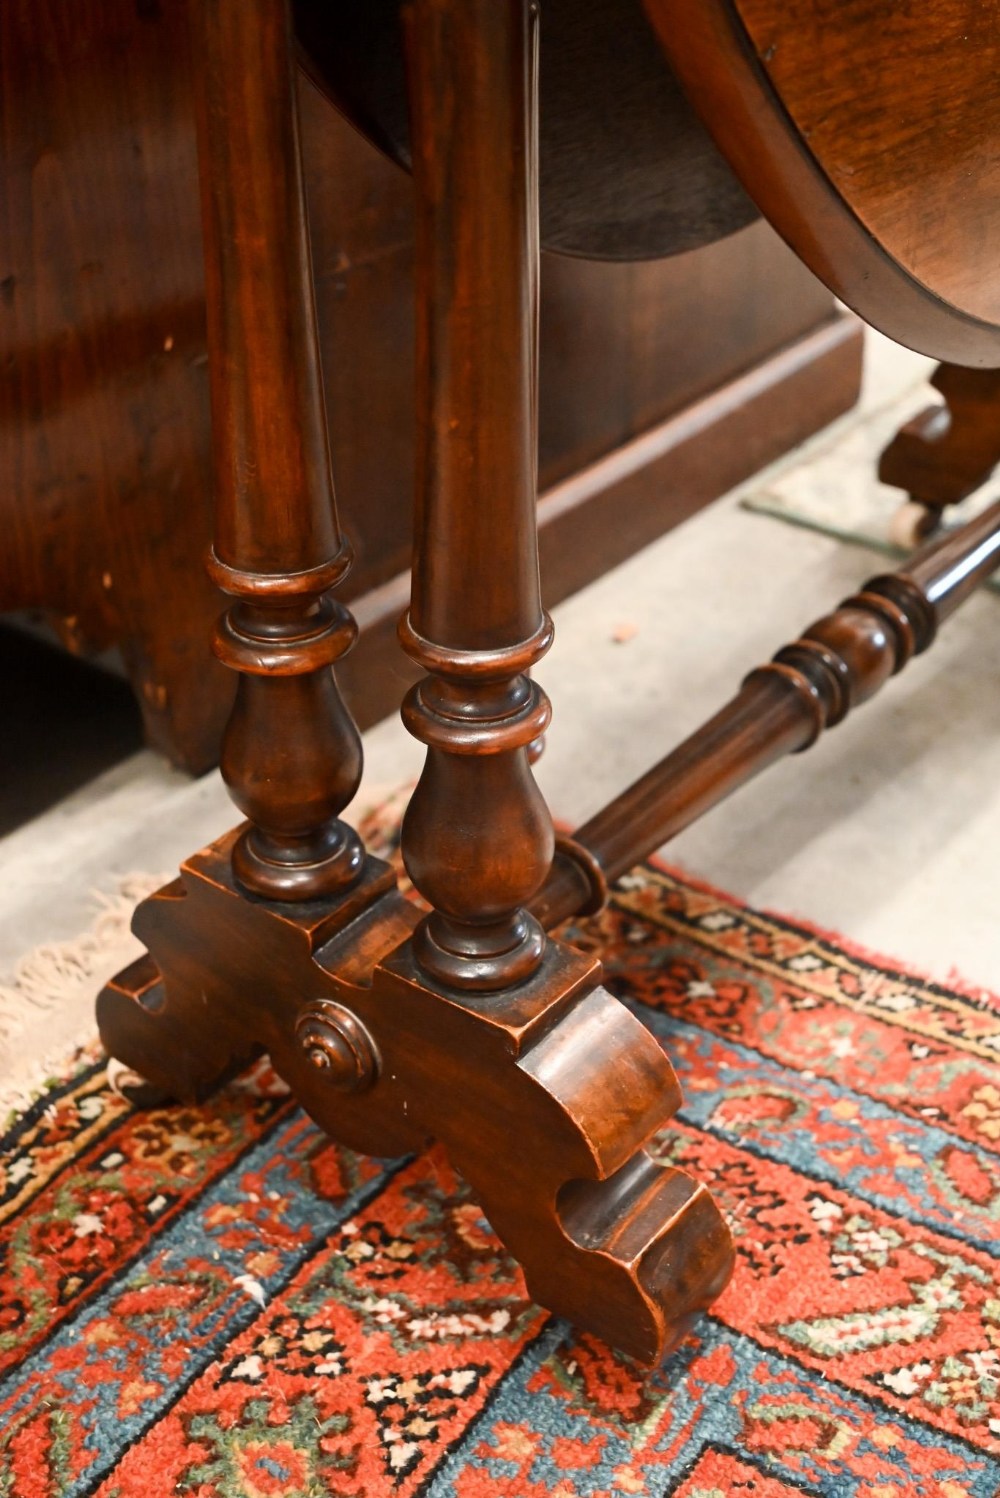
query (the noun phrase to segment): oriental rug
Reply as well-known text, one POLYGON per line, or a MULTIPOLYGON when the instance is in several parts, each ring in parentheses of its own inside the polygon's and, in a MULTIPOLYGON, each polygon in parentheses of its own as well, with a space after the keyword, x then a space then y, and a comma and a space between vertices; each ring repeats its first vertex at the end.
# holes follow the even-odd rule
POLYGON ((609 985, 641 1014, 670 1051, 686 1093, 683 1113, 658 1141, 658 1152, 712 1185, 735 1230, 740 1257, 733 1284, 677 1354, 649 1375, 527 1301, 521 1277, 440 1153, 389 1162, 360 1158, 327 1142, 264 1064, 203 1106, 135 1112, 109 1090, 97 1046, 86 1049, 6 1131, 0 1189, 0 1493, 6 1498, 339 1498, 616 1498, 835 1495, 854 1498, 990 1498, 1000 1492, 1000 1007, 988 994, 940 986, 807 927, 759 912, 661 866, 645 866, 619 883, 610 909, 566 935, 604 954, 609 985))

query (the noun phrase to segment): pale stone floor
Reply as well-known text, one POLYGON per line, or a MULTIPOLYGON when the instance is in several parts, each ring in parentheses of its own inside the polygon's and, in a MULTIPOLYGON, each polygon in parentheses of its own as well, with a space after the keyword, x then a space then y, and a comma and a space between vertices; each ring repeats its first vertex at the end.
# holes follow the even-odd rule
MULTIPOLYGON (((666 853, 672 862, 754 903, 808 920, 941 978, 953 973, 1000 992, 1000 941, 995 933, 1000 842, 1000 598, 980 594, 947 626, 934 650, 808 753, 774 767, 679 838, 666 853)), ((562 605, 556 612, 557 643, 538 672, 554 704, 554 721, 537 775, 557 817, 573 824, 586 817, 728 699, 744 674, 886 563, 870 551, 739 509, 738 499, 774 476, 752 480, 562 605)), ((234 815, 217 774, 193 783, 141 751, 0 841, 0 981, 30 947, 75 936, 93 919, 95 891, 110 889, 126 873, 172 871, 179 860, 233 823, 234 815)), ((822 465, 827 481, 840 466, 845 486, 871 484, 876 452, 858 448, 856 413, 780 465, 822 465)), ((366 802, 419 772, 420 749, 391 718, 367 734, 366 802)), ((871 340, 864 412, 899 399, 917 401, 927 363, 875 339, 871 340)), ((50 1046, 60 1027, 57 1015, 26 1027, 20 1046, 50 1046)))

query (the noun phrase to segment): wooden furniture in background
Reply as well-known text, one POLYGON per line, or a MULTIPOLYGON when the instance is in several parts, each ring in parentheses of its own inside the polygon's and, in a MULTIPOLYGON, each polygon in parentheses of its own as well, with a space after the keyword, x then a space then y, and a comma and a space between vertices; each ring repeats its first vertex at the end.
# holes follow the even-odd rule
MULTIPOLYGON (((197 772, 214 763, 232 695, 231 675, 208 656, 206 642, 224 602, 200 566, 211 535, 209 399, 190 53, 185 0, 138 6, 130 0, 13 0, 0 8, 3 192, 0 216, 0 335, 8 374, 0 395, 0 512, 6 531, 0 562, 0 610, 44 610, 73 650, 119 646, 142 706, 149 741, 197 772)), ((549 607, 844 411, 857 398, 861 332, 764 223, 670 260, 628 264, 542 256, 539 427, 543 596, 549 607)), ((407 602, 413 460, 413 208, 409 179, 346 124, 301 73, 298 91, 329 432, 343 516, 357 556, 340 594, 354 603, 363 638, 339 668, 345 695, 363 727, 396 708, 402 684, 414 675, 395 639, 395 621, 407 602)), ((604 30, 618 19, 606 1, 587 12, 604 30)), ((594 38, 589 54, 604 59, 603 33, 594 38)))

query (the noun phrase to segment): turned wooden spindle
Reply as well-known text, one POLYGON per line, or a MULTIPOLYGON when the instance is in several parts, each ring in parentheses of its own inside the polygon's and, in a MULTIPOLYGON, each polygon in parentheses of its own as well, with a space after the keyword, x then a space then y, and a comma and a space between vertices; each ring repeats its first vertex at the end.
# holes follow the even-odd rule
POLYGON ((1000 566, 1000 505, 999 501, 956 532, 925 546, 897 573, 878 576, 747 677, 737 695, 724 708, 568 838, 561 838, 550 875, 531 906, 547 929, 573 914, 595 912, 606 898, 608 885, 752 778, 787 754, 803 751, 881 689, 888 679, 933 643, 938 627, 1000 566))
POLYGON ((545 954, 545 934, 524 907, 544 879, 554 850, 551 819, 529 768, 529 750, 549 721, 549 702, 526 672, 551 644, 552 628, 540 600, 535 522, 535 346, 537 318, 536 6, 524 0, 414 0, 406 15, 416 204, 418 427, 417 492, 412 603, 399 629, 405 650, 429 673, 407 696, 402 713, 407 729, 428 746, 425 768, 403 822, 402 849, 408 873, 434 910, 414 940, 424 970, 440 983, 466 990, 497 989, 527 979, 545 954))
POLYGON ((343 890, 357 880, 365 858, 359 839, 339 818, 361 778, 361 740, 339 694, 331 667, 353 644, 357 631, 352 616, 328 594, 349 569, 352 554, 339 529, 330 467, 298 132, 287 0, 201 0, 195 8, 199 154, 203 215, 216 503, 215 542, 208 570, 220 587, 235 599, 216 632, 215 653, 240 674, 236 700, 222 746, 222 773, 235 803, 250 820, 232 852, 234 874, 247 890, 277 900, 309 899, 343 890))

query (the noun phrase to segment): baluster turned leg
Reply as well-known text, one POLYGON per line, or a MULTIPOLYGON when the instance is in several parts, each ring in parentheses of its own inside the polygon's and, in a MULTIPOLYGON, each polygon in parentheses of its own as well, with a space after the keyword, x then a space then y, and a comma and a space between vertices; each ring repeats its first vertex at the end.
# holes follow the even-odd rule
POLYGON ((356 881, 364 859, 358 838, 337 816, 356 791, 361 775, 361 741, 339 695, 330 667, 356 639, 355 621, 329 594, 350 567, 351 554, 339 531, 330 466, 286 9, 282 0, 204 0, 201 5, 199 131, 216 501, 215 543, 209 573, 235 599, 217 633, 215 652, 240 675, 236 704, 223 741, 222 772, 235 802, 251 821, 233 847, 234 871, 247 890, 279 900, 311 898, 340 890, 356 881))
POLYGON ((216 512, 210 575, 234 599, 218 628, 213 648, 240 678, 222 749, 222 774, 248 824, 186 863, 182 879, 140 906, 134 928, 158 957, 158 968, 147 959, 110 986, 98 1008, 108 1049, 176 1093, 198 1093, 262 1043, 249 1021, 257 985, 281 988, 280 942, 293 928, 311 946, 328 937, 365 896, 344 900, 358 884, 386 887, 385 871, 367 870, 360 840, 338 815, 354 795, 362 773, 361 743, 330 669, 356 639, 355 620, 330 592, 350 567, 351 552, 339 529, 330 465, 302 175, 287 0, 198 0, 192 10, 206 287, 216 512), (171 1023, 179 1027, 176 1055, 165 1044, 165 1024, 151 1024, 146 1009, 160 1011, 165 982, 171 1023), (217 996, 212 1021, 183 1017, 200 992, 217 996), (258 974, 246 973, 248 952, 257 952, 258 974), (234 929, 254 916, 257 936, 234 929))
POLYGON ((525 673, 551 646, 552 626, 541 605, 535 526, 534 365, 538 266, 533 101, 537 7, 490 0, 417 0, 409 14, 409 67, 416 204, 418 455, 412 603, 400 629, 403 647, 430 674, 409 693, 402 712, 407 728, 428 747, 426 764, 403 823, 402 852, 413 883, 435 908, 415 937, 421 967, 441 983, 464 990, 501 989, 528 978, 542 962, 546 938, 524 907, 544 879, 553 855, 552 821, 531 773, 527 750, 549 722, 549 701, 525 673))
POLYGON ((433 907, 407 946, 386 959, 379 977, 395 1018, 390 1073, 415 1049, 422 1050, 419 1076, 405 1078, 409 1100, 469 1180, 497 1231, 523 1265, 534 1297, 646 1361, 660 1357, 725 1283, 732 1263, 729 1235, 710 1196, 686 1175, 657 1166, 643 1148, 680 1103, 676 1079, 654 1038, 600 986, 600 966, 546 935, 525 907, 548 873, 555 844, 550 816, 530 773, 529 752, 548 722, 548 700, 526 673, 551 644, 552 628, 540 602, 535 511, 535 343, 537 332, 537 5, 524 0, 413 0, 406 15, 417 226, 418 471, 412 604, 400 630, 405 649, 428 673, 403 703, 404 723, 427 747, 426 764, 403 823, 402 854, 415 885, 433 907))

